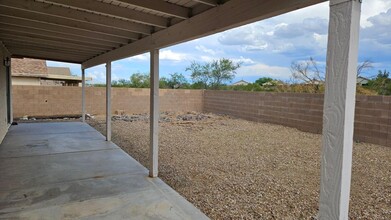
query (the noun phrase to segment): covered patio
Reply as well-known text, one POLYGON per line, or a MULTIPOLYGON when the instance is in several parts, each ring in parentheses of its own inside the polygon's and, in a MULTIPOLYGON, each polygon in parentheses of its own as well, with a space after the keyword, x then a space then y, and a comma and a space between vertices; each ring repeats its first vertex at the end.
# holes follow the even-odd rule
POLYGON ((105 141, 105 137, 88 125, 80 122, 55 122, 51 123, 25 123, 11 128, 0 147, 0 168, 2 175, 0 182, 0 217, 6 219, 121 219, 135 218, 142 219, 208 219, 205 215, 158 178, 148 178, 148 170, 113 143, 105 141))
MULTIPOLYGON (((11 128, 1 147, 1 172, 6 173, 1 180, 3 198, 7 198, 0 208, 1 217, 6 216, 13 217, 12 212, 29 215, 28 210, 20 212, 23 208, 22 202, 29 204, 28 193, 22 193, 26 188, 75 180, 88 182, 94 192, 84 194, 73 191, 58 200, 71 201, 69 205, 60 206, 55 200, 38 203, 34 212, 38 216, 48 218, 52 215, 72 218, 77 216, 83 211, 89 211, 92 216, 99 218, 105 203, 102 199, 87 199, 95 194, 105 195, 105 190, 98 188, 111 181, 101 176, 123 173, 139 173, 140 185, 117 186, 116 190, 127 192, 137 191, 137 187, 148 186, 152 191, 160 188, 153 187, 153 183, 160 183, 158 179, 146 180, 147 171, 111 143, 111 63, 117 60, 149 52, 150 56, 150 79, 151 83, 150 98, 150 164, 148 168, 150 177, 158 177, 159 65, 159 50, 163 48, 271 17, 326 1, 322 0, 164 0, 91 0, 80 1, 74 0, 0 0, 0 58, 3 62, 0 71, 0 141, 5 136, 12 121, 12 89, 10 77, 11 57, 23 57, 44 59, 81 64, 83 82, 81 110, 83 123, 85 119, 86 110, 85 101, 85 69, 106 63, 106 144, 99 135, 99 144, 94 144, 95 139, 89 140, 80 137, 80 133, 68 131, 94 132, 85 123, 48 125, 21 125, 17 128, 11 128), (56 144, 50 144, 51 132, 63 133, 56 144), (92 204, 86 209, 80 209, 81 203, 92 204), (67 197, 74 194, 73 200, 67 197), (116 169, 111 165, 116 163, 116 169), (43 160, 36 159, 48 157, 43 160)), ((358 44, 359 27, 361 8, 361 0, 330 0, 330 19, 327 56, 326 91, 325 95, 320 199, 319 206, 319 219, 347 219, 348 215, 351 172, 358 44)), ((114 214, 125 218, 132 216, 153 216, 150 218, 164 218, 166 213, 170 212, 169 200, 165 200, 151 192, 145 200, 124 197, 116 198, 114 203, 123 208, 123 200, 130 207, 114 214), (166 210, 155 214, 149 209, 150 205, 166 210)), ((53 195, 50 188, 35 189, 29 193, 53 195)), ((187 204, 183 199, 177 203, 187 204)), ((126 175, 119 175, 126 180, 126 175)))

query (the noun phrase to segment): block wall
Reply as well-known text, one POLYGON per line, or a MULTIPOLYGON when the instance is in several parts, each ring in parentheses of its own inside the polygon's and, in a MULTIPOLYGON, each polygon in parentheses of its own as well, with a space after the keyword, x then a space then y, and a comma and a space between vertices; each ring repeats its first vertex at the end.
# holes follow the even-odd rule
MULTIPOLYGON (((282 125, 297 128, 303 131, 318 133, 322 133, 323 113, 323 94, 284 93, 270 93, 252 92, 230 91, 204 91, 204 111, 207 112, 226 114, 252 121, 262 122, 282 125)), ((356 101, 355 123, 354 140, 387 146, 391 146, 391 97, 381 96, 357 96, 356 101)))
MULTIPOLYGON (((323 103, 323 94, 283 93, 244 92, 238 91, 166 90, 162 89, 160 93, 160 111, 177 111, 181 112, 192 111, 226 114, 252 121, 276 124, 292 127, 308 132, 321 133, 322 129, 323 103)), ((81 87, 20 86, 13 86, 13 107, 14 117, 18 118, 26 115, 34 117, 61 116, 81 115, 81 87)), ((391 97, 381 96, 357 96, 356 101, 355 125, 354 140, 387 146, 391 146, 391 97)), ((129 114, 136 113, 149 113, 149 89, 113 88, 112 93, 112 111, 122 110, 129 114)), ((86 105, 87 113, 94 114, 105 114, 105 88, 90 87, 86 89, 86 105)))
MULTIPOLYGON (((13 86, 13 104, 14 118, 19 118, 25 115, 33 117, 58 116, 69 116, 81 114, 81 87, 35 86, 13 86)), ((160 107, 161 111, 202 111, 203 90, 166 90, 162 89, 160 92, 160 107)), ((112 89, 112 110, 113 114, 117 110, 124 110, 127 114, 136 113, 144 113, 149 112, 149 89, 113 88, 112 89)), ((92 114, 105 114, 106 93, 105 88, 93 87, 86 87, 86 112, 92 114)))

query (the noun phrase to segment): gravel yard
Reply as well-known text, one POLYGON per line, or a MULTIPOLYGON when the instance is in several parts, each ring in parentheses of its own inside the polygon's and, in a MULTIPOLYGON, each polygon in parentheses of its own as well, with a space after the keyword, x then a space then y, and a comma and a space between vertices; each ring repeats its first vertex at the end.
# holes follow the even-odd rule
MULTIPOLYGON (((321 135, 302 132, 296 129, 276 125, 252 122, 228 117, 209 114, 188 113, 184 114, 164 113, 161 118, 160 128, 159 176, 167 183, 211 218, 216 219, 311 219, 317 216, 320 175, 320 159, 321 135)), ((354 148, 350 215, 351 219, 391 219, 391 148, 365 143, 355 143, 354 148)), ((113 141, 145 166, 148 166, 149 124, 147 115, 113 116, 112 129, 113 141)), ((104 116, 87 121, 100 132, 105 132, 104 116)))

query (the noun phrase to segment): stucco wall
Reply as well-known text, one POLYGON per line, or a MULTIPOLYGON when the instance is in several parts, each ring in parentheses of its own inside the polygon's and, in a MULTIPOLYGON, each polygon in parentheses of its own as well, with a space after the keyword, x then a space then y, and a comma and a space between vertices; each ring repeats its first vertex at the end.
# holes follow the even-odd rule
POLYGON ((6 92, 7 87, 6 80, 7 82, 6 72, 6 68, 4 65, 4 60, 7 55, 8 55, 2 45, 1 43, 0 46, 0 143, 1 143, 6 133, 8 128, 7 115, 7 90, 6 92))
POLYGON ((12 85, 32 85, 39 86, 40 84, 40 80, 39 78, 25 77, 19 77, 19 76, 17 77, 13 76, 12 79, 12 85))

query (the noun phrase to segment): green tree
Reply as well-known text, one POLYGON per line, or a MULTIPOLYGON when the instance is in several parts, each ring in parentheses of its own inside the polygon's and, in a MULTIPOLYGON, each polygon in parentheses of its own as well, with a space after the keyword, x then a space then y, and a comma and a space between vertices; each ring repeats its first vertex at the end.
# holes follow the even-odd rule
POLYGON ((210 79, 210 65, 211 64, 207 63, 203 65, 194 61, 193 61, 190 66, 186 68, 186 71, 191 71, 191 78, 194 84, 198 85, 201 88, 206 89, 209 83, 210 79))
POLYGON ((130 87, 135 88, 149 88, 150 86, 150 79, 149 74, 137 73, 135 73, 131 75, 130 80, 130 87))
POLYGON ((262 77, 258 79, 254 82, 260 85, 260 86, 264 86, 262 85, 268 82, 273 82, 274 80, 272 78, 268 77, 262 77))
POLYGON ((112 81, 112 87, 129 87, 131 86, 131 82, 128 80, 122 79, 118 79, 120 80, 115 81, 117 80, 112 81))
POLYGON ((175 89, 186 87, 188 83, 184 75, 182 74, 176 73, 172 73, 174 74, 170 74, 170 78, 166 80, 168 81, 167 82, 168 88, 175 89))
POLYGON ((236 71, 241 65, 240 63, 236 63, 229 59, 223 58, 219 60, 214 60, 209 63, 201 64, 193 61, 190 66, 186 68, 186 71, 191 71, 191 76, 192 80, 195 84, 203 86, 204 89, 209 87, 213 89, 217 89, 222 86, 225 82, 230 81, 235 77, 236 71))
POLYGON ((163 89, 167 89, 171 88, 169 86, 169 79, 165 77, 161 77, 159 80, 159 88, 163 89))
POLYGON ((389 78, 390 74, 390 72, 386 70, 383 71, 379 70, 377 77, 369 82, 369 87, 374 90, 380 95, 391 95, 391 79, 389 78))

